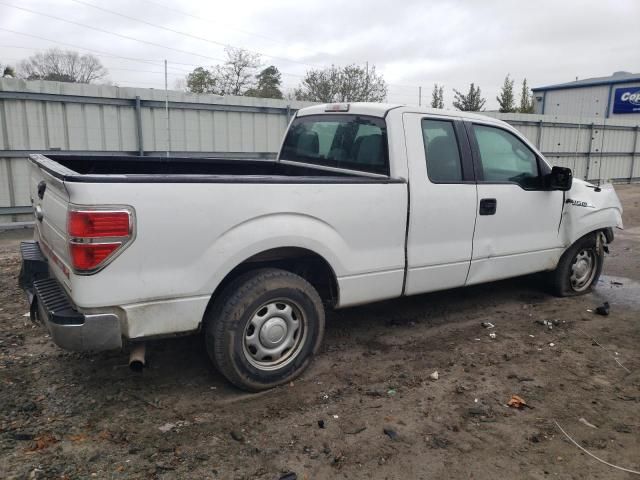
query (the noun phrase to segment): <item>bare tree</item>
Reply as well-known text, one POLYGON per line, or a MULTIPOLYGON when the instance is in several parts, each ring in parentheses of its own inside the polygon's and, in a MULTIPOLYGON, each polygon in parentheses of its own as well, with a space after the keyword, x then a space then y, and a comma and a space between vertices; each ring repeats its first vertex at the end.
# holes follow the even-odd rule
POLYGON ((65 51, 55 48, 46 51, 37 53, 21 63, 19 67, 19 75, 29 80, 36 79, 49 80, 78 83, 90 83, 103 78, 109 73, 95 56, 88 54, 81 55, 77 52, 71 51, 65 51))
POLYGON ((243 95, 255 86, 257 70, 260 66, 260 56, 242 49, 227 47, 225 51, 227 58, 223 65, 217 65, 209 69, 198 67, 188 75, 186 80, 187 90, 193 93, 208 93, 220 95, 243 95))
POLYGON ((223 84, 227 95, 242 95, 256 84, 256 71, 260 66, 260 56, 249 52, 245 50, 231 47, 224 49, 227 56, 227 60, 225 64, 217 69, 219 77, 223 80, 223 84))
POLYGON ((299 87, 295 91, 296 98, 300 100, 315 101, 328 103, 335 102, 377 102, 386 100, 387 90, 387 85, 382 76, 376 73, 375 66, 364 68, 354 64, 343 67, 332 66, 324 69, 314 69, 307 72, 299 87))

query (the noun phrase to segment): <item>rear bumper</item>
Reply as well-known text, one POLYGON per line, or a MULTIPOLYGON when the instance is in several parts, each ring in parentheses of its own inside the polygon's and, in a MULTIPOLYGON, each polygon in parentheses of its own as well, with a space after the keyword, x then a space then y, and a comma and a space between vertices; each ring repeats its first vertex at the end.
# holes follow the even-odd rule
POLYGON ((87 314, 79 312, 63 289, 55 278, 49 276, 48 264, 39 247, 38 242, 31 241, 21 243, 22 267, 19 279, 19 284, 26 292, 29 300, 32 319, 41 321, 46 327, 55 343, 62 348, 78 351, 96 350, 108 350, 122 348, 122 338, 119 319, 114 313, 87 314))

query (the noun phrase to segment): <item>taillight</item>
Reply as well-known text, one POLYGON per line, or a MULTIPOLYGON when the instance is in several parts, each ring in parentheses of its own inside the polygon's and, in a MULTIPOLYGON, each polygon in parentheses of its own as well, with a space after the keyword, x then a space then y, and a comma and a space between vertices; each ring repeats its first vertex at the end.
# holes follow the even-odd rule
POLYGON ((128 211, 70 211, 68 218, 68 232, 70 237, 92 238, 115 237, 125 237, 129 235, 130 227, 130 215, 128 211))
POLYGON ((133 235, 133 216, 128 209, 98 210, 82 209, 84 210, 70 210, 68 214, 67 229, 69 240, 69 250, 72 265, 77 273, 91 273, 103 266, 120 251, 127 246, 133 235))

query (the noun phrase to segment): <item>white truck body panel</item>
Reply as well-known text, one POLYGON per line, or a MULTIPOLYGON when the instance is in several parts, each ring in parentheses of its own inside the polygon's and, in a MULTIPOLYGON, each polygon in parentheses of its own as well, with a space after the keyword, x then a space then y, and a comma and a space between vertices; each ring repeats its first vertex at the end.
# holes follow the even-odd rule
MULTIPOLYGON (((31 161, 31 193, 35 207, 45 211, 43 222, 36 222, 36 240, 40 241, 52 271, 80 311, 88 313, 117 312, 124 338, 133 339, 198 330, 212 294, 229 273, 253 256, 272 249, 295 246, 322 256, 334 273, 338 288, 337 308, 477 283, 554 268, 563 252, 582 235, 599 229, 621 227, 621 206, 611 185, 599 191, 576 179, 570 191, 528 191, 515 184, 455 183, 432 183, 428 177, 420 121, 427 117, 497 126, 513 133, 541 158, 541 154, 514 129, 500 121, 473 114, 376 104, 352 104, 348 113, 385 118, 388 134, 389 183, 275 182, 140 182, 60 181, 41 167, 52 161, 43 157, 31 161), (134 211, 135 239, 106 268, 92 275, 76 274, 71 267, 66 228, 68 205, 80 207, 127 205, 134 211), (497 200, 496 215, 477 215, 480 199, 488 197, 497 200), (47 192, 42 201, 37 200, 39 183, 47 182, 47 192)), ((325 106, 313 106, 298 112, 297 117, 325 114, 325 106)))

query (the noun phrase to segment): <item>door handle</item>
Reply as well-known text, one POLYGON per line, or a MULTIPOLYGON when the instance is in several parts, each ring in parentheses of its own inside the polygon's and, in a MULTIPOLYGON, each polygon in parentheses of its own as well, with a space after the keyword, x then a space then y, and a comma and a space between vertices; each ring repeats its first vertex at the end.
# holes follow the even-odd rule
POLYGON ((496 213, 497 205, 497 200, 494 198, 486 198, 480 200, 479 215, 493 215, 496 213))

